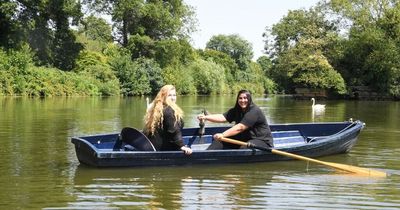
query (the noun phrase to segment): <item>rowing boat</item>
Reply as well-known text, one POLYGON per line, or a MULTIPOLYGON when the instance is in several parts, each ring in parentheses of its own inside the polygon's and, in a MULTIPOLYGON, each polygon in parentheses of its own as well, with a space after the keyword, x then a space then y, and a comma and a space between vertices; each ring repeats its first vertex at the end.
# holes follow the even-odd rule
MULTIPOLYGON (((242 163, 276 161, 289 160, 290 157, 274 154, 270 151, 259 150, 254 148, 242 149, 216 150, 205 150, 213 140, 212 135, 216 133, 220 133, 230 127, 206 127, 203 135, 199 135, 199 128, 183 128, 182 133, 184 142, 192 147, 193 153, 190 155, 186 155, 181 151, 144 151, 131 145, 122 145, 121 149, 115 149, 114 147, 118 139, 120 139, 120 133, 113 133, 90 135, 78 137, 72 137, 71 142, 74 144, 77 157, 80 163, 91 166, 98 167, 129 167, 152 166, 184 165, 197 164, 211 164, 242 163)), ((362 121, 346 121, 342 122, 304 123, 276 124, 270 125, 274 142, 274 148, 278 150, 309 157, 318 157, 349 152, 356 142, 359 134, 365 125, 362 121)), ((140 134, 142 139, 145 135, 140 134)))

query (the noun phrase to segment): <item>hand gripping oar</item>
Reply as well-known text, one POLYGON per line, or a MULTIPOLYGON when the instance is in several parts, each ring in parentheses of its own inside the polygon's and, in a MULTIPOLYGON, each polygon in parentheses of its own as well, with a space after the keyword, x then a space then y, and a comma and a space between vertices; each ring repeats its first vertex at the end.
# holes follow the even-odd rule
MULTIPOLYGON (((203 120, 200 120, 199 125, 199 134, 200 142, 202 138, 205 133, 205 119, 201 119, 203 120)), ((207 115, 208 115, 208 113, 204 108, 202 111, 202 114, 207 115)))
MULTIPOLYGON (((205 133, 205 119, 203 119, 199 121, 199 127, 198 131, 199 143, 204 143, 203 136, 205 133)), ((189 141, 187 146, 190 147, 191 147, 191 146, 194 142, 197 136, 193 136, 189 141)), ((204 108, 202 111, 202 114, 207 115, 208 115, 208 113, 204 108)))
POLYGON ((274 149, 262 147, 255 145, 249 142, 244 142, 236 140, 223 137, 219 140, 225 142, 243 146, 246 146, 250 148, 254 148, 265 151, 270 151, 274 154, 277 154, 289 157, 296 159, 308 161, 332 167, 341 170, 362 175, 364 175, 376 177, 386 177, 387 175, 386 173, 381 171, 364 168, 348 165, 322 161, 302 156, 282 151, 274 149))

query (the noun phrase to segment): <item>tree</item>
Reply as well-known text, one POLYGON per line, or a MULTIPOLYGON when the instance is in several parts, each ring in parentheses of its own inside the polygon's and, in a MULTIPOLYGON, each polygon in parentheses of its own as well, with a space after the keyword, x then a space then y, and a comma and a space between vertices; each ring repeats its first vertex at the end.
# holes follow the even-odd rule
POLYGON ((239 67, 239 69, 245 71, 248 67, 249 63, 253 56, 253 51, 251 43, 250 43, 239 36, 240 35, 234 34, 236 35, 218 35, 214 36, 208 41, 206 45, 206 49, 210 49, 226 53, 234 60, 239 67))
POLYGON ((185 65, 189 63, 194 60, 195 54, 192 47, 191 47, 190 43, 183 39, 179 40, 171 39, 167 39, 169 40, 165 40, 157 41, 155 45, 155 60, 157 60, 162 68, 171 65, 178 63, 184 64, 185 65))
POLYGON ((200 59, 191 63, 188 68, 193 76, 195 85, 198 93, 203 94, 208 94, 225 93, 225 69, 221 66, 211 61, 205 61, 200 59))
POLYGON ((27 42, 35 54, 35 63, 41 65, 55 66, 64 70, 71 70, 74 65, 74 59, 78 56, 81 46, 75 42, 75 36, 69 28, 70 24, 77 25, 82 15, 79 1, 75 0, 49 0, 27 1, 8 1, 0 5, 0 25, 5 34, 1 36, 8 39, 12 35, 17 35, 9 40, 5 44, 11 46, 19 46, 27 42))
POLYGON ((265 45, 265 49, 272 58, 274 58, 294 46, 298 43, 300 39, 306 40, 307 39, 323 39, 328 36, 328 34, 332 33, 337 34, 337 29, 335 25, 326 20, 324 14, 317 10, 310 9, 309 11, 303 10, 297 10, 291 11, 278 23, 273 25, 272 28, 267 28, 265 32, 263 33, 263 37, 266 38, 265 45))
POLYGON ((363 28, 367 28, 374 24, 383 17, 388 9, 398 6, 398 0, 332 0, 327 3, 330 9, 334 12, 340 17, 341 21, 344 21, 351 24, 342 24, 350 28, 363 30, 363 28))
POLYGON ((272 71, 271 73, 272 67, 272 62, 270 58, 266 56, 260 56, 257 60, 257 62, 261 67, 266 77, 271 78, 272 78, 272 71))
POLYGON ((279 61, 276 67, 281 72, 280 77, 284 82, 280 81, 282 84, 286 85, 286 90, 294 90, 291 88, 299 87, 303 87, 317 89, 326 89, 338 94, 346 94, 346 87, 343 79, 340 74, 336 71, 334 69, 319 49, 318 51, 319 45, 318 40, 308 40, 302 40, 294 47, 288 50, 279 57, 279 61))
POLYGON ((309 11, 301 10, 290 11, 280 22, 267 29, 263 36, 267 38, 266 43, 266 50, 272 58, 273 67, 269 74, 279 85, 281 89, 293 92, 295 87, 306 87, 313 88, 330 89, 337 93, 341 94, 345 94, 345 85, 343 79, 329 62, 330 59, 324 55, 336 55, 335 49, 332 45, 332 40, 337 40, 338 35, 337 28, 334 23, 326 20, 325 15, 318 9, 310 9, 309 11))
POLYGON ((185 4, 183 0, 153 0, 149 1, 139 0, 123 0, 119 1, 111 0, 85 0, 84 3, 97 12, 105 13, 111 15, 114 26, 121 38, 120 42, 124 47, 128 46, 129 35, 149 36, 153 41, 175 38, 188 38, 188 35, 194 30, 195 20, 193 17, 193 8, 185 4))
POLYGON ((129 55, 124 54, 111 58, 110 65, 120 82, 121 93, 126 96, 140 95, 149 94, 151 91, 150 83, 148 74, 141 64, 140 61, 132 61, 129 55))
POLYGON ((14 1, 10 0, 4 0, 0 5, 0 47, 4 47, 7 49, 15 47, 17 47, 20 41, 18 30, 20 30, 20 26, 18 21, 16 20, 15 19, 14 15, 17 11, 18 4, 14 1))
POLYGON ((112 42, 113 40, 112 33, 112 29, 110 25, 102 18, 99 18, 92 15, 89 16, 83 19, 82 24, 79 28, 78 32, 81 33, 85 34, 85 36, 92 40, 103 42, 112 42))
POLYGON ((374 1, 370 0, 362 1, 357 0, 345 1, 335 0, 330 2, 329 7, 337 14, 342 16, 352 23, 348 27, 349 38, 344 44, 344 56, 337 62, 340 70, 349 85, 364 85, 381 92, 390 94, 396 97, 400 97, 400 72, 398 66, 400 65, 399 61, 400 57, 400 6, 397 1, 387 0, 382 0, 374 1))
POLYGON ((239 68, 235 61, 227 54, 223 52, 215 50, 210 49, 206 49, 203 51, 204 50, 199 50, 199 52, 198 52, 203 59, 209 61, 215 62, 217 64, 221 65, 225 70, 225 77, 227 81, 228 84, 233 84, 231 83, 235 82, 234 76, 236 71, 239 71, 239 68))

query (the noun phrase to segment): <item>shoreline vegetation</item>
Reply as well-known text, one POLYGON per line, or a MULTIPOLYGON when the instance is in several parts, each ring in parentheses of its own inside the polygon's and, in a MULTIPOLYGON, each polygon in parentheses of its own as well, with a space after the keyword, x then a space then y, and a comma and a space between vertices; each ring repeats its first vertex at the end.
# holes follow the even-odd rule
POLYGON ((290 11, 276 24, 266 27, 262 36, 265 40, 264 55, 254 61, 252 45, 237 34, 218 34, 210 38, 204 49, 194 49, 190 42, 190 34, 196 30, 195 9, 181 1, 128 1, 124 4, 106 0, 66 1, 61 4, 54 0, 29 2, 6 0, 0 7, 0 96, 54 97, 59 96, 134 96, 153 95, 165 84, 174 84, 179 95, 211 95, 234 94, 241 89, 248 89, 254 94, 286 94, 301 98, 317 97, 368 100, 400 100, 400 29, 400 4, 385 1, 379 2, 372 0, 359 1, 321 0, 314 7, 290 11), (106 14, 112 16, 111 23, 100 17, 106 14))

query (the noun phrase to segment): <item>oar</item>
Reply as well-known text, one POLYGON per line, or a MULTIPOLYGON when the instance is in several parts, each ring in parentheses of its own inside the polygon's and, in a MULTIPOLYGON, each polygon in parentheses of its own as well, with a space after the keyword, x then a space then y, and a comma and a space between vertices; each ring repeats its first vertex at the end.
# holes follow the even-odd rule
POLYGON ((222 137, 220 140, 225 142, 243 146, 246 146, 250 148, 254 148, 266 151, 270 151, 274 154, 277 154, 289 157, 296 159, 308 161, 328 166, 345 171, 358 174, 361 175, 366 175, 376 177, 386 177, 387 175, 386 173, 381 171, 364 168, 348 165, 322 161, 302 156, 282 151, 274 149, 262 147, 256 145, 248 142, 244 142, 228 138, 222 137))
MULTIPOLYGON (((199 127, 198 131, 199 143, 203 143, 203 139, 202 141, 203 136, 205 133, 205 120, 203 119, 199 121, 199 127)), ((191 146, 194 142, 197 136, 193 136, 189 141, 187 145, 188 147, 192 147, 191 146)), ((201 114, 208 115, 208 111, 205 109, 203 109, 201 114)))

